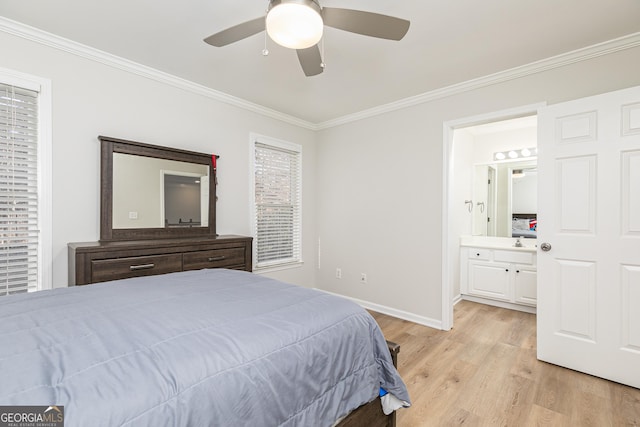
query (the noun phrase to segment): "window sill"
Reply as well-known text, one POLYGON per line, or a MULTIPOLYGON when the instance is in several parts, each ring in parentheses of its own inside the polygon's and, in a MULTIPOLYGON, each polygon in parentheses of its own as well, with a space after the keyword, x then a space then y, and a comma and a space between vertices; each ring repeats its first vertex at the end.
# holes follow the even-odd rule
POLYGON ((298 261, 294 262, 291 262, 279 264, 268 265, 254 268, 252 272, 258 274, 263 273, 267 273, 277 271, 285 270, 302 267, 304 265, 304 261, 298 261))

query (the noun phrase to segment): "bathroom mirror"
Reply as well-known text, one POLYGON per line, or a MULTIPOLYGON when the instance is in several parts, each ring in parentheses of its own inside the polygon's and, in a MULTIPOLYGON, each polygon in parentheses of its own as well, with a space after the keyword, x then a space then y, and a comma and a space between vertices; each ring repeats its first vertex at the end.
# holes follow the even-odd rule
POLYGON ((215 236, 215 178, 211 168, 212 159, 211 155, 100 136, 102 146, 101 155, 101 240, 128 240, 207 236, 215 236))
POLYGON ((537 161, 533 160, 474 165, 472 235, 483 236, 516 237, 535 238, 537 230, 537 161))

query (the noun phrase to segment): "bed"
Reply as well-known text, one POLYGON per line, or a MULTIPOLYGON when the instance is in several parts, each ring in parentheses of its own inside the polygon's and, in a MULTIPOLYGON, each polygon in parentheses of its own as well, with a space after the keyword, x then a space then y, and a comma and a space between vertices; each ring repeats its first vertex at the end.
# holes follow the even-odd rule
POLYGON ((512 216, 512 237, 531 238, 537 238, 537 213, 514 213, 512 216))
MULTIPOLYGON (((410 396, 395 368, 386 341, 372 317, 361 307, 345 299, 246 272, 222 269, 206 269, 136 278, 0 298, 0 379, 0 405, 64 405, 66 426, 318 426, 349 425, 349 417, 365 408, 381 413, 377 400, 381 387, 408 407, 410 396)), ((382 421, 391 425, 393 416, 382 421)))

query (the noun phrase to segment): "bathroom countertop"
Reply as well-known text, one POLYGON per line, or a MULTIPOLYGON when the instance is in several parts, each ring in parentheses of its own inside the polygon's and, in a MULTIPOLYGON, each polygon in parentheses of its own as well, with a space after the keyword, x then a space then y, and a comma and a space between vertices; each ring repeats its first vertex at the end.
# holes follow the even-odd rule
POLYGON ((517 240, 516 238, 495 237, 485 236, 461 236, 460 241, 460 247, 471 247, 493 249, 507 250, 529 252, 537 252, 537 239, 520 239, 523 246, 521 247, 515 247, 514 245, 517 240))

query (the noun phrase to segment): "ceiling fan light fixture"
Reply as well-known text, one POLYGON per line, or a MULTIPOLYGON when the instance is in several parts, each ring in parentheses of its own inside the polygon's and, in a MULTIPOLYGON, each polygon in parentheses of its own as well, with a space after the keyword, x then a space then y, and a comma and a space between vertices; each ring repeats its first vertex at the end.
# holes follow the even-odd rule
POLYGON ((271 0, 266 19, 266 29, 269 36, 278 44, 288 48, 297 49, 305 49, 316 45, 322 37, 324 26, 319 5, 314 0, 271 0))

